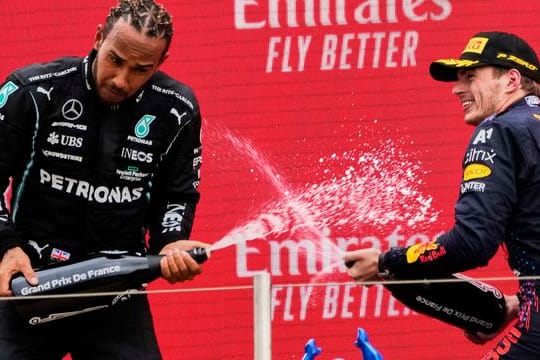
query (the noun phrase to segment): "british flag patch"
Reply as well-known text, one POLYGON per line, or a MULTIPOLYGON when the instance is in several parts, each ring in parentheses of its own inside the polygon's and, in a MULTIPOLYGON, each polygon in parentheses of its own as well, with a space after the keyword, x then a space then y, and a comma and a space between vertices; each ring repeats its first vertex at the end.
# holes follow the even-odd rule
POLYGON ((58 261, 65 261, 69 260, 71 254, 68 252, 55 248, 53 248, 50 255, 51 259, 58 261))

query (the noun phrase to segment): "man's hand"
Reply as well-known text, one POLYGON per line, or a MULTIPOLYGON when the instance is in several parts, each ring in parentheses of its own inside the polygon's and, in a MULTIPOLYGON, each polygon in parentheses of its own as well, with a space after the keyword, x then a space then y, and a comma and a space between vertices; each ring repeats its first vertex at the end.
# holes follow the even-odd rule
POLYGON ((376 281, 381 279, 378 276, 378 268, 379 256, 381 252, 379 249, 373 248, 367 248, 358 250, 346 252, 343 258, 345 262, 354 262, 354 265, 347 269, 347 274, 356 281, 362 282, 367 281, 376 281))
POLYGON ((202 272, 202 268, 186 251, 197 247, 201 247, 207 249, 211 246, 209 244, 198 241, 186 240, 180 240, 175 242, 167 244, 160 252, 160 255, 164 255, 160 262, 161 267, 162 277, 170 283, 182 282, 188 280, 192 280, 202 272))
POLYGON ((501 333, 507 326, 511 321, 515 319, 519 311, 519 301, 516 295, 510 296, 504 295, 506 306, 506 313, 504 321, 500 328, 494 333, 487 334, 480 332, 473 333, 471 332, 465 332, 465 337, 470 341, 476 344, 481 345, 491 340, 501 333))
POLYGON ((22 273, 29 284, 34 286, 38 285, 39 281, 36 274, 32 268, 31 263, 29 258, 20 247, 16 247, 8 250, 4 255, 0 265, 0 296, 11 296, 12 293, 9 287, 11 278, 18 273, 22 273))

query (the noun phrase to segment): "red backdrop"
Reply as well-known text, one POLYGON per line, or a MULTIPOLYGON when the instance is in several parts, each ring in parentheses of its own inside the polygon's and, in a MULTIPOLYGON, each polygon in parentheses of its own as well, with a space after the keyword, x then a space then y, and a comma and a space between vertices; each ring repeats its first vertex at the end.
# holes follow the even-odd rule
MULTIPOLYGON (((431 80, 427 68, 433 59, 458 55, 474 32, 497 29, 517 33, 539 49, 540 34, 533 2, 442 0, 340 0, 284 1, 272 0, 198 1, 164 1, 175 21, 175 38, 163 70, 193 87, 202 107, 204 155, 202 194, 192 238, 212 243, 236 233, 235 244, 215 251, 200 277, 192 283, 173 286, 157 281, 150 289, 166 291, 151 296, 159 338, 166 359, 253 359, 252 274, 265 270, 272 274, 272 346, 274 359, 301 359, 305 343, 312 337, 323 350, 320 359, 361 359, 353 344, 358 326, 364 328, 385 359, 475 359, 490 348, 468 344, 461 331, 413 313, 393 301, 381 287, 361 288, 349 282, 338 262, 339 254, 327 241, 339 247, 388 246, 426 241, 451 226, 454 201, 458 193, 461 158, 471 129, 465 126, 458 101, 450 93, 451 86, 431 80)), ((65 55, 85 55, 91 47, 97 24, 102 22, 113 0, 26 0, 7 4, 0 9, 2 40, 1 77, 20 66, 65 55)), ((501 255, 486 268, 471 273, 476 276, 509 276, 501 255)), ((515 282, 490 282, 508 291, 515 291, 515 282)))

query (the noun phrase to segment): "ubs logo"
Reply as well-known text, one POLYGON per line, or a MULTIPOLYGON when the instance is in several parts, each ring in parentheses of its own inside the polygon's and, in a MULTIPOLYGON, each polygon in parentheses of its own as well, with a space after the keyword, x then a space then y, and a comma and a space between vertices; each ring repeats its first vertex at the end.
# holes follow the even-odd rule
POLYGON ((73 121, 78 119, 83 113, 83 107, 82 103, 78 100, 74 99, 70 99, 63 105, 62 110, 63 117, 67 120, 73 121))
POLYGON ((74 147, 78 148, 82 147, 83 143, 83 139, 84 138, 65 135, 59 135, 55 132, 51 132, 48 137, 47 140, 51 145, 55 145, 60 143, 62 145, 70 147, 74 147))

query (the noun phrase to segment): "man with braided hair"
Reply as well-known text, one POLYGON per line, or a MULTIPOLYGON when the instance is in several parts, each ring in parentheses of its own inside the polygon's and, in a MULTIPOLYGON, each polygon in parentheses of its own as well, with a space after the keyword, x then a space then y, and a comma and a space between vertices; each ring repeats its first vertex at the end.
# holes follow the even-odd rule
MULTIPOLYGON (((0 110, 4 118, 0 123, 0 187, 5 190, 11 177, 14 195, 9 206, 0 198, 0 296, 11 296, 10 281, 13 275, 21 273, 30 285, 40 285, 35 269, 52 263, 82 259, 92 253, 124 251, 141 254, 152 253, 164 255, 160 263, 162 277, 171 283, 193 280, 203 269, 185 252, 195 247, 209 247, 206 243, 188 240, 192 228, 196 205, 199 199, 198 185, 201 160, 201 117, 198 102, 191 89, 158 70, 167 56, 173 33, 171 17, 163 7, 152 0, 120 0, 107 17, 105 24, 98 26, 92 51, 84 58, 64 57, 51 62, 27 66, 12 73, 0 87, 0 110)), ((119 305, 54 321, 44 318, 41 325, 31 326, 20 317, 12 301, 0 301, 0 359, 61 359, 68 353, 74 359, 161 359, 146 296, 138 295, 119 305)))

